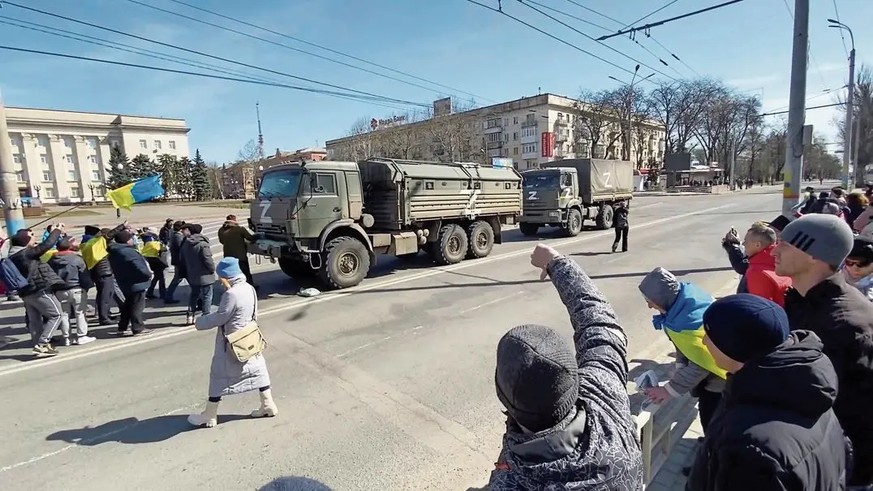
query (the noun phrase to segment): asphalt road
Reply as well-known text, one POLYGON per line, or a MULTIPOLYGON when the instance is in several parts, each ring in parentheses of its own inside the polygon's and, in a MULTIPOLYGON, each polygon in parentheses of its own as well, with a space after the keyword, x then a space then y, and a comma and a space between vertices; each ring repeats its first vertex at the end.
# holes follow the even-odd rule
MULTIPOLYGON (((257 404, 256 393, 224 398, 217 428, 191 430, 184 419, 189 412, 200 411, 205 399, 214 332, 202 333, 183 327, 183 308, 149 305, 147 323, 158 331, 145 338, 111 339, 106 330, 95 330, 99 341, 85 346, 64 348, 56 359, 31 360, 23 328, 21 304, 1 306, 0 334, 19 340, 0 352, 0 420, 5 421, 0 458, 0 489, 120 490, 258 489, 282 477, 299 486, 287 489, 381 490, 463 489, 485 485, 497 454, 504 424, 493 381, 496 342, 505 331, 520 323, 538 323, 570 331, 567 315, 550 283, 539 281, 527 258, 536 242, 511 229, 490 257, 443 268, 429 267, 423 257, 417 262, 381 261, 369 279, 357 288, 308 299, 294 296, 298 286, 267 262, 254 268, 262 285, 261 322, 270 346, 266 354, 280 413, 275 419, 251 420, 246 416, 257 404)), ((725 196, 637 197, 631 207, 630 253, 608 254, 613 232, 587 231, 572 239, 543 234, 542 238, 581 263, 614 305, 630 339, 632 375, 638 374, 670 351, 665 337, 651 328, 650 314, 636 287, 643 274, 661 265, 715 293, 726 293, 736 279, 720 246, 720 239, 732 225, 741 230, 754 220, 774 218, 781 207, 778 189, 770 187, 725 196)))

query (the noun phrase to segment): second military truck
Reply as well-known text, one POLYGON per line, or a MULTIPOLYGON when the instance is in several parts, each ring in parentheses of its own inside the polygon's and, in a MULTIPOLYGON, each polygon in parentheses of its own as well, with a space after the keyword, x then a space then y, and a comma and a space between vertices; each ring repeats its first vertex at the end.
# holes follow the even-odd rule
POLYGON ((633 199, 633 164, 629 161, 593 159, 564 159, 543 164, 540 168, 523 172, 523 213, 519 220, 519 229, 525 235, 535 235, 542 226, 560 227, 566 236, 575 236, 581 233, 585 219, 594 220, 598 229, 612 228, 614 205, 620 201, 633 199))
POLYGON ((375 158, 357 162, 321 161, 283 164, 266 170, 263 174, 257 197, 251 204, 250 226, 260 235, 249 251, 278 261, 283 272, 293 277, 317 274, 323 283, 330 288, 346 288, 359 284, 367 275, 378 253, 411 258, 423 250, 439 265, 455 264, 466 258, 488 257, 495 243, 501 243, 501 225, 515 223, 521 212, 521 175, 513 169, 464 163, 436 163, 375 158))

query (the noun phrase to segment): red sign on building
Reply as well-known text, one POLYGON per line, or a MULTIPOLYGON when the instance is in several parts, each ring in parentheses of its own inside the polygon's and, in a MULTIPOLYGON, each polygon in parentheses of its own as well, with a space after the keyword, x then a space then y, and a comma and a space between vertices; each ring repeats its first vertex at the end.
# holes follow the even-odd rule
POLYGON ((542 157, 553 157, 554 154, 555 136, 553 132, 542 132, 541 139, 542 157))

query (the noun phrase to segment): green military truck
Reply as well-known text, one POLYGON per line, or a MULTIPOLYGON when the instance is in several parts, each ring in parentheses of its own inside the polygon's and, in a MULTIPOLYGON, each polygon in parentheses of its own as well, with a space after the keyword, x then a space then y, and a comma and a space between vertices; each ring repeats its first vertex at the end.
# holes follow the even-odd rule
POLYGON ((249 252, 267 257, 278 262, 283 272, 292 277, 316 275, 330 288, 345 288, 358 285, 366 276, 378 253, 411 258, 423 250, 439 265, 455 264, 467 258, 488 257, 495 243, 501 243, 501 225, 515 223, 521 212, 521 175, 514 169, 463 163, 436 163, 375 158, 357 162, 322 161, 283 164, 266 170, 262 177, 257 196, 251 203, 250 227, 260 235, 258 240, 250 245, 249 252))
POLYGON ((575 236, 581 233, 585 219, 594 220, 598 229, 612 228, 614 205, 620 201, 633 199, 633 164, 629 161, 593 159, 567 159, 545 163, 538 169, 523 172, 523 213, 519 219, 519 229, 524 235, 535 236, 542 226, 560 227, 566 236, 575 236))

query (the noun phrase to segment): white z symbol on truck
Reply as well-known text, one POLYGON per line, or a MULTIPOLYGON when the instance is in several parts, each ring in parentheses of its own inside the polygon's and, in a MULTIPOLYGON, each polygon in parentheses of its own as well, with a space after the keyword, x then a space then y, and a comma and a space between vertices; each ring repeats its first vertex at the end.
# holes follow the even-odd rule
POLYGON ((536 200, 540 199, 537 197, 537 191, 528 191, 528 200, 536 200))
POLYGON ((604 180, 604 187, 608 188, 612 187, 609 181, 611 173, 609 172, 605 172, 604 174, 603 172, 604 180))
POLYGON ((258 204, 261 208, 260 223, 269 224, 273 223, 272 217, 267 214, 272 204, 271 202, 267 201, 263 201, 258 204))

